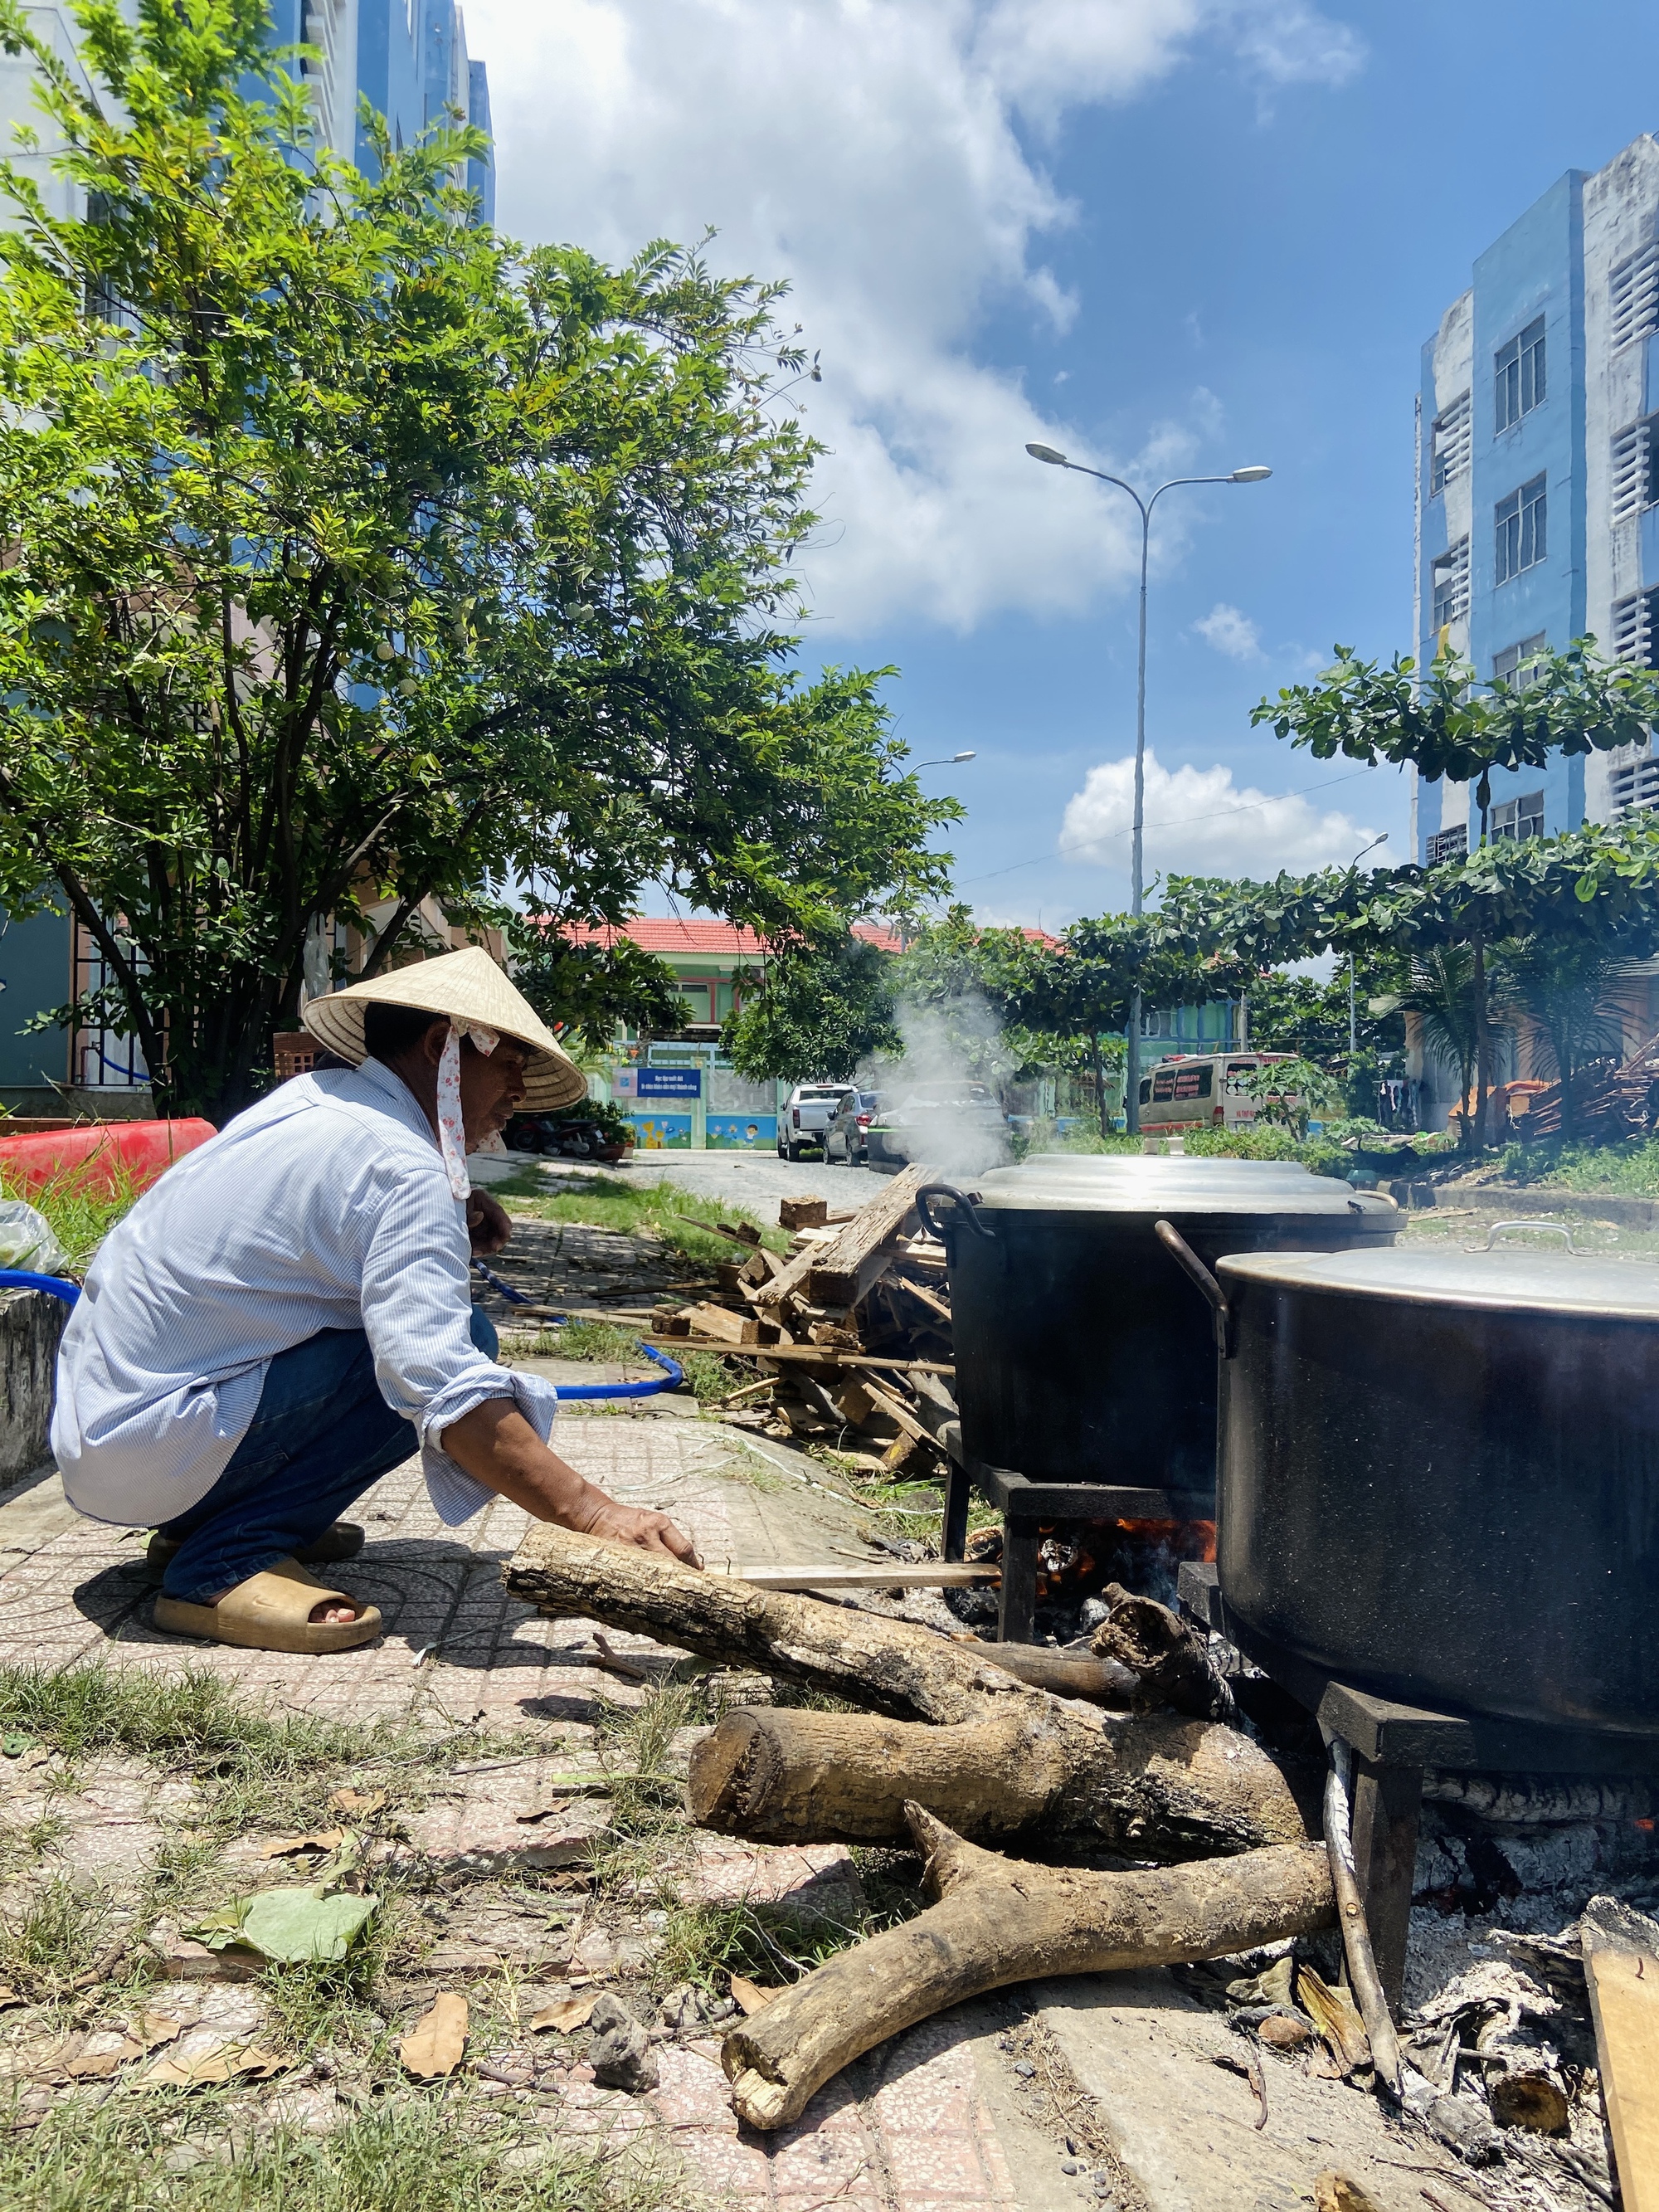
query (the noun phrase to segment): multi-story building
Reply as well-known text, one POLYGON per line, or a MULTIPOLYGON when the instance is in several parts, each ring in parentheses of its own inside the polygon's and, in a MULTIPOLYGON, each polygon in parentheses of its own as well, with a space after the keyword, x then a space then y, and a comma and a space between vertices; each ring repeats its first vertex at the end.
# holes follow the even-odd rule
MULTIPOLYGON (((360 95, 384 118, 394 145, 402 146, 455 112, 488 131, 489 106, 486 65, 468 54, 462 13, 453 0, 271 0, 272 46, 309 46, 318 57, 290 63, 312 94, 321 142, 372 173, 375 158, 360 111, 360 95)), ((133 1042, 108 1028, 23 1030, 31 1017, 64 1004, 103 981, 101 958, 92 939, 64 913, 50 910, 24 922, 0 917, 0 1099, 17 1111, 50 1110, 65 1088, 105 1112, 143 1109, 149 1077, 133 1042)), ((53 159, 63 149, 34 103, 31 63, 0 55, 0 149, 32 177, 52 211, 67 218, 84 212, 76 188, 53 173, 53 159), (15 149, 12 131, 21 124, 36 131, 39 144, 30 151, 15 149)), ((82 76, 73 17, 66 5, 33 5, 26 10, 40 38, 68 69, 82 76)), ((483 221, 494 219, 494 170, 489 161, 474 160, 461 179, 478 198, 483 221)))
MULTIPOLYGON (((1482 678, 1524 683, 1529 658, 1589 634, 1609 655, 1659 666, 1659 142, 1644 134, 1595 173, 1570 170, 1475 261, 1472 287, 1450 305, 1423 351, 1418 449, 1416 643, 1425 667, 1443 641, 1470 659, 1482 678)), ((1659 803, 1659 757, 1648 747, 1492 775, 1489 836, 1547 836, 1659 803)), ((1413 848, 1421 861, 1449 858, 1478 843, 1480 826, 1472 786, 1413 783, 1413 848)))

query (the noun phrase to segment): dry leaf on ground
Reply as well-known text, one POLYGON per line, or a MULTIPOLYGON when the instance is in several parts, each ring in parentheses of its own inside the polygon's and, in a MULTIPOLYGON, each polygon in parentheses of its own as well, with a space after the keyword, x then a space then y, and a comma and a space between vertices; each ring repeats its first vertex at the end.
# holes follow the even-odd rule
POLYGON ((185 2031, 187 2022, 165 2015, 147 2012, 136 2029, 130 2031, 142 2044, 147 2051, 157 2049, 178 2039, 185 2031))
POLYGON ((1299 2002, 1313 2019, 1332 2053, 1346 2073, 1372 2063, 1370 2046, 1359 2014, 1346 1990, 1333 1989, 1305 1965, 1299 1971, 1297 1992, 1299 2002))
POLYGON ((344 1831, 338 1827, 301 1836, 275 1839, 261 1845, 258 1856, 266 1860, 313 1852, 325 1853, 337 1849, 345 1840, 344 1831))
POLYGON ((757 1984, 743 1977, 734 1974, 730 1977, 730 1994, 746 2016, 752 2016, 765 2008, 781 1991, 780 1988, 757 1984))
POLYGON ((1328 2168, 1316 2177, 1315 2184, 1316 2212, 1378 2212, 1375 2199, 1358 2184, 1338 2170, 1328 2168))
POLYGON ((0 1985, 0 2011, 21 2006, 27 2001, 14 1989, 5 1985, 0 1985))
POLYGON ((573 1998, 542 2008, 533 2015, 529 2023, 530 2033, 537 2033, 550 2029, 562 2033, 570 2033, 586 2025, 598 2000, 597 1994, 573 1998))
POLYGON ((439 2079, 451 2075, 460 2063, 465 2052, 469 2015, 467 1999, 462 1995, 447 1992, 439 1994, 410 2033, 399 2040, 399 2057, 405 2069, 422 2079, 439 2079))
POLYGON ((161 2087, 192 2087, 228 2084, 233 2081, 268 2079, 285 2070, 290 2062, 252 2045, 226 2045, 184 2057, 167 2057, 158 2060, 139 2079, 139 2086, 147 2088, 161 2087))
POLYGON ((344 1814, 355 1819, 367 1819, 384 1808, 387 1802, 388 1793, 384 1790, 365 1792, 346 1788, 335 1792, 328 1802, 328 1809, 344 1814))
POLYGON ((61 2072, 71 2081, 107 2079, 123 2064, 144 2055, 144 2045, 124 2038, 119 2044, 97 2051, 82 2051, 62 2064, 61 2072))

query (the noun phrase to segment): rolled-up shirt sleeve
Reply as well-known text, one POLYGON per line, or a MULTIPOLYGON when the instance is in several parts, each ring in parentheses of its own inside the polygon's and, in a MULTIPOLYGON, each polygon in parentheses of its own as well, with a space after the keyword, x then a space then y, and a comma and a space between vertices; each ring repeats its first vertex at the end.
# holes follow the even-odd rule
POLYGON ((424 1475, 434 1509, 446 1526, 455 1526, 477 1512, 496 1493, 466 1473, 441 1447, 447 1428, 489 1398, 511 1398, 545 1443, 556 1415, 556 1392, 543 1377, 501 1367, 480 1352, 471 1338, 470 1250, 462 1205, 453 1199, 441 1170, 430 1176, 403 1176, 380 1191, 362 1267, 362 1311, 380 1389, 388 1405, 413 1423, 420 1439, 424 1475))

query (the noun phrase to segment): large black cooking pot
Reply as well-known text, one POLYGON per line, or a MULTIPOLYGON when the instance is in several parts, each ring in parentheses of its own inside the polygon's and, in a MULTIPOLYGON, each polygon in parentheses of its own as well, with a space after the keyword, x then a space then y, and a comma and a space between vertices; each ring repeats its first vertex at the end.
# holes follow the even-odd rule
POLYGON ((1659 1269, 1642 1264, 1510 1251, 1449 1252, 1399 1249, 1324 1255, 1259 1252, 1222 1259, 1217 1270, 1224 1302, 1218 1561, 1222 1595, 1237 1620, 1274 1646, 1357 1686, 1434 1709, 1650 1736, 1659 1735, 1659 1269))
POLYGON ((1216 1376, 1213 1337, 1203 1308, 1153 1231, 1156 1220, 1167 1216, 1206 1261, 1243 1250, 1326 1249, 1393 1240, 1400 1217, 1392 1201, 1285 1164, 1125 1156, 1030 1164, 979 1177, 973 1199, 944 1184, 930 1187, 921 1204, 949 1253, 958 1403, 965 1458, 1013 1471, 1031 1480, 1158 1487, 1207 1502, 1216 1478, 1216 1376))

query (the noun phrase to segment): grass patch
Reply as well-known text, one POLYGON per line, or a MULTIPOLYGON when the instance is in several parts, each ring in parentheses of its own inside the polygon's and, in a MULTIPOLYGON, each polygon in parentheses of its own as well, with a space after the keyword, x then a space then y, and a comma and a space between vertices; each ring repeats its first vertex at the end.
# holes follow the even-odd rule
POLYGON ((83 1163, 58 1170, 43 1182, 0 1174, 0 1198, 22 1198, 45 1216, 67 1256, 66 1265, 76 1276, 84 1273, 106 1233, 134 1206, 143 1188, 125 1161, 112 1153, 92 1165, 83 1163))
POLYGON ((109 1903, 101 1893, 59 1875, 22 1887, 0 1911, 0 1980, 33 2001, 46 2002, 64 1995, 76 1977, 91 1964, 106 1939, 109 1903))
POLYGON ((861 1902, 845 1919, 818 1912, 807 1913, 788 1903, 757 1904, 747 1901, 683 1908, 671 1913, 653 1969, 653 1984, 663 1989, 687 1983, 723 1995, 734 1972, 764 1986, 782 1986, 799 1979, 842 1950, 915 1916, 924 1905, 918 1862, 907 1855, 892 1852, 854 1853, 862 1893, 861 1902))
POLYGON ((766 1247, 781 1255, 788 1248, 788 1234, 744 1212, 665 1182, 639 1185, 604 1179, 569 1180, 554 1188, 536 1171, 528 1171, 492 1186, 492 1193, 514 1212, 547 1222, 602 1228, 635 1236, 652 1235, 687 1259, 703 1263, 742 1256, 732 1241, 697 1227, 697 1223, 718 1222, 732 1228, 744 1224, 759 1227, 766 1247))
POLYGON ((1659 1137, 1605 1146, 1543 1142, 1507 1145, 1494 1157, 1504 1181, 1515 1185, 1545 1184, 1580 1192, 1659 1196, 1659 1137))
POLYGON ((183 2112, 173 2098, 115 2096, 94 2109, 79 2100, 55 2107, 33 2130, 0 2132, 0 2201, 40 2212, 659 2212, 694 2203, 674 2162, 631 2150, 599 2150, 508 2114, 458 2108, 448 2099, 413 2095, 348 2118, 327 2134, 229 2132, 225 2099, 197 2096, 183 2112))
MULTIPOLYGON (((256 1828, 272 1833, 325 1825, 327 1796, 369 1766, 400 1768, 408 1782, 447 1763, 458 1738, 427 1736, 405 1723, 377 1722, 370 1727, 265 1711, 240 1699, 208 1668, 187 1666, 174 1675, 109 1668, 90 1660, 61 1669, 0 1666, 0 1734, 24 1734, 77 1762, 104 1753, 142 1757, 167 1770, 189 1773, 204 1785, 204 1801, 192 1817, 198 1827, 221 1834, 256 1828)), ((479 1748, 477 1735, 464 1731, 459 1738, 470 1753, 479 1748)))

